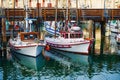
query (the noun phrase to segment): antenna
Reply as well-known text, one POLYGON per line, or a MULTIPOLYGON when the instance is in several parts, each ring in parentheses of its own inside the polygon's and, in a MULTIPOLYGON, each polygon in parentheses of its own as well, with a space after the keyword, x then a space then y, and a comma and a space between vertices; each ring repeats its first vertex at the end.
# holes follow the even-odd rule
POLYGON ((106 7, 106 0, 104 0, 104 16, 107 21, 108 15, 108 9, 106 7))

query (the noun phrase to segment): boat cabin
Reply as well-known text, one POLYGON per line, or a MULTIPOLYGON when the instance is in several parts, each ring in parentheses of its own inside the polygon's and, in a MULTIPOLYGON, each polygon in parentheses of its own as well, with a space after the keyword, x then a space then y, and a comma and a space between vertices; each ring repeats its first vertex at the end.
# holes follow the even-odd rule
POLYGON ((59 32, 61 33, 61 37, 68 38, 82 38, 83 37, 83 33, 81 31, 77 32, 71 32, 61 31, 63 32, 59 32))
POLYGON ((34 40, 35 38, 39 38, 39 33, 37 32, 21 32, 19 33, 20 35, 21 41, 26 40, 34 40))

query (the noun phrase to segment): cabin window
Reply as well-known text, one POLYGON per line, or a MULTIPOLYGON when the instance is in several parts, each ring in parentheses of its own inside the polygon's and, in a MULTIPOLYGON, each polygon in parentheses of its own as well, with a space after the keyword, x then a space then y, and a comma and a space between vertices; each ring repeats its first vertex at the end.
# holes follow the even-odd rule
POLYGON ((63 37, 64 37, 63 33, 62 36, 63 37))
POLYGON ((82 34, 76 34, 76 38, 81 38, 82 36, 82 34))
POLYGON ((70 38, 74 38, 74 34, 70 34, 70 38))
POLYGON ((115 29, 118 29, 118 26, 115 26, 115 29))
POLYGON ((35 33, 34 38, 37 38, 37 35, 35 33))
POLYGON ((68 34, 67 35, 66 33, 65 38, 68 38, 68 34))
POLYGON ((26 41, 29 37, 30 36, 26 34, 25 36, 24 34, 24 38, 26 41))
POLYGON ((76 34, 75 37, 78 38, 79 38, 79 34, 76 34))
POLYGON ((24 34, 24 40, 30 39, 34 39, 38 37, 37 36, 36 34, 29 34, 31 35, 26 34, 25 36, 24 34))
POLYGON ((66 38, 65 37, 65 34, 63 32, 62 37, 66 38))
POLYGON ((78 35, 81 37, 79 38, 83 37, 83 34, 78 35))
POLYGON ((33 39, 34 37, 35 36, 31 34, 30 37, 30 39, 33 39))
POLYGON ((36 34, 30 34, 30 39, 34 39, 38 37, 37 36, 36 34))

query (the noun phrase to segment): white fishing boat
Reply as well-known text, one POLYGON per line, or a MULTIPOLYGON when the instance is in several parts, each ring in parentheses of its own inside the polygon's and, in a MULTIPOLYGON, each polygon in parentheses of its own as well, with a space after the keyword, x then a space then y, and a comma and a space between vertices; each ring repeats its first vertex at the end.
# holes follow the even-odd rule
POLYGON ((33 57, 37 57, 42 51, 42 50, 45 46, 45 44, 39 40, 38 36, 38 32, 20 32, 17 37, 9 40, 10 51, 11 50, 14 52, 24 55, 33 57))
POLYGON ((17 37, 13 38, 10 38, 9 42, 10 50, 12 50, 12 51, 17 53, 15 54, 20 54, 33 57, 37 57, 40 53, 41 55, 42 50, 45 46, 46 45, 42 42, 44 41, 41 41, 39 36, 39 32, 32 31, 31 28, 31 24, 33 20, 36 20, 34 19, 29 19, 28 14, 28 9, 27 0, 26 1, 26 5, 25 6, 26 12, 26 16, 25 20, 26 24, 26 31, 24 32, 19 32, 17 37))
MULTIPOLYGON (((47 46, 45 47, 51 47, 49 48, 45 48, 48 49, 53 48, 61 51, 70 52, 79 54, 88 55, 89 53, 90 46, 92 45, 92 39, 84 39, 83 33, 80 27, 76 25, 73 25, 69 26, 69 22, 71 21, 68 21, 68 8, 67 9, 66 16, 65 25, 61 27, 64 29, 60 30, 60 35, 58 36, 56 36, 56 33, 54 37, 46 37, 45 40, 47 46)), ((57 21, 57 16, 56 17, 55 20, 55 24, 57 21)), ((67 0, 67 4, 66 5, 68 6, 68 0, 67 0)), ((56 8, 56 15, 58 15, 57 14, 57 10, 56 8)))
POLYGON ((81 29, 78 28, 78 26, 73 26, 77 28, 72 28, 72 26, 70 32, 62 31, 60 32, 61 36, 57 37, 46 37, 45 40, 47 45, 51 48, 57 49, 62 51, 75 53, 79 54, 88 55, 89 53, 90 46, 92 45, 92 39, 84 39, 83 34, 81 30, 81 29), (75 30, 78 29, 77 31, 75 30))

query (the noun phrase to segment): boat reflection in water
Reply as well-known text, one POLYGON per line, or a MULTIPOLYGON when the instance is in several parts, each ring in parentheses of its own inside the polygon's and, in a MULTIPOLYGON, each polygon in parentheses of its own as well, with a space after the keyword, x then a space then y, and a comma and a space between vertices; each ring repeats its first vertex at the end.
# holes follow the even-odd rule
POLYGON ((17 62, 22 66, 26 66, 24 67, 36 70, 39 70, 43 67, 45 63, 45 59, 43 55, 42 54, 41 52, 40 55, 39 55, 36 57, 27 56, 15 53, 16 52, 11 52, 12 54, 12 59, 13 59, 17 62))
POLYGON ((75 54, 73 53, 61 51, 52 49, 53 50, 45 51, 45 56, 47 56, 51 58, 57 60, 55 61, 59 61, 66 65, 70 65, 69 66, 74 63, 76 64, 80 64, 78 63, 85 65, 89 65, 89 61, 92 61, 88 59, 92 59, 88 57, 91 57, 88 55, 75 54))

